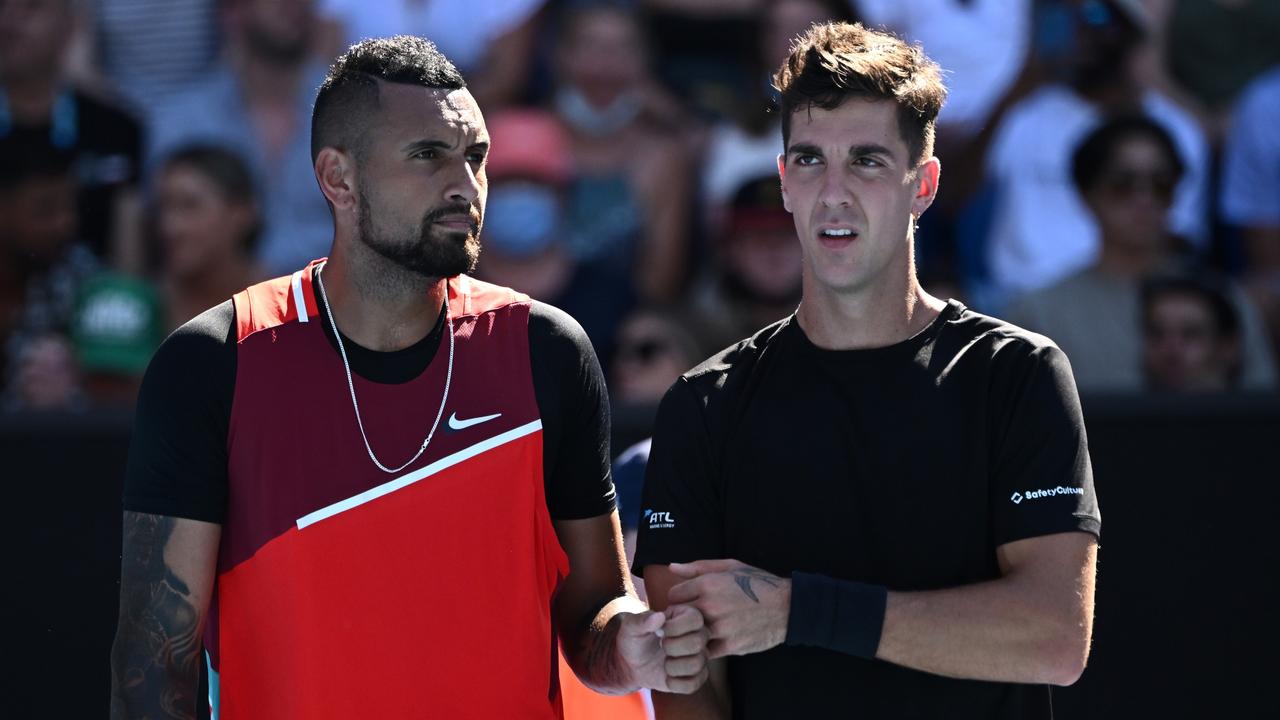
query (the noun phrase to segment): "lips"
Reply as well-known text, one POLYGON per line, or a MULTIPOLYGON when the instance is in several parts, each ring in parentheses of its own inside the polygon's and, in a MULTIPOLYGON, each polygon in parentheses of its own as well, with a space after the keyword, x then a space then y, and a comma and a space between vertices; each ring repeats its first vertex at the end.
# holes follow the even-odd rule
POLYGON ((833 249, 840 249, 851 245, 859 236, 857 230, 848 226, 824 226, 817 229, 817 237, 820 243, 825 247, 833 249))
POLYGON ((471 218, 464 216, 446 216, 437 219, 432 223, 450 230, 461 231, 473 231, 477 228, 477 224, 471 218))

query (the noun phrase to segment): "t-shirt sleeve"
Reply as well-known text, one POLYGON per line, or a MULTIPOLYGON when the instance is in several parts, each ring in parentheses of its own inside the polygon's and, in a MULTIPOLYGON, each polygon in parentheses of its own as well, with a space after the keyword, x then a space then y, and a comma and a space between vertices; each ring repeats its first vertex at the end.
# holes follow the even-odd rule
POLYGON ((611 473, 610 451, 611 413, 605 379, 593 347, 580 325, 568 314, 552 306, 535 301, 530 313, 529 332, 531 363, 536 397, 543 424, 544 450, 544 480, 547 506, 551 517, 556 520, 584 519, 608 513, 615 509, 615 493, 611 473))
POLYGON ((1100 513, 1094 487, 1083 418, 1078 393, 1066 355, 1053 344, 1015 349, 1016 361, 998 369, 1001 388, 994 398, 995 418, 990 506, 995 544, 999 545, 1022 539, 1068 531, 1082 531, 1096 535, 1100 534, 1100 513))
POLYGON ((235 343, 231 334, 234 323, 234 306, 230 300, 196 317, 173 333, 159 348, 149 364, 139 393, 125 478, 124 510, 222 523, 225 517, 228 485, 226 445, 235 374, 235 343))
POLYGON ((642 494, 637 543, 633 572, 642 576, 646 565, 723 557, 722 504, 715 484, 709 433, 702 403, 687 379, 681 378, 667 392, 659 406, 642 494))

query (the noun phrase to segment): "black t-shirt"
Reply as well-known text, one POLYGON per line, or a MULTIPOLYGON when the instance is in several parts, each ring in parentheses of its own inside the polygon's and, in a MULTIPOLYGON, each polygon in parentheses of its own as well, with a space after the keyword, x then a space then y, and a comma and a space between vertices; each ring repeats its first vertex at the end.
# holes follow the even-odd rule
MULTIPOLYGON (((163 343, 148 367, 139 395, 125 484, 124 509, 221 523, 225 516, 228 481, 226 445, 236 374, 235 309, 230 299, 183 325, 163 343)), ((589 518, 613 511, 615 501, 609 462, 610 415, 607 392, 600 366, 581 327, 567 313, 534 300, 529 317, 529 342, 534 390, 543 426, 545 494, 551 518, 558 520, 589 518)), ((426 369, 439 346, 444 325, 442 313, 433 330, 422 341, 400 351, 380 352, 365 349, 343 335, 352 372, 366 379, 388 384, 409 382, 426 369)), ((327 319, 322 325, 336 354, 338 348, 327 319)), ((316 297, 322 319, 326 314, 322 298, 316 297)))
POLYGON ((43 143, 67 149, 75 155, 75 178, 79 189, 78 208, 78 234, 100 258, 108 253, 107 243, 115 220, 113 205, 120 189, 136 186, 139 181, 143 136, 140 124, 126 112, 77 91, 66 91, 57 99, 49 122, 33 125, 13 123, 5 136, 15 143, 43 143))
MULTIPOLYGON (((826 351, 809 341, 793 316, 716 355, 677 380, 660 405, 644 490, 635 572, 650 564, 731 557, 783 576, 802 571, 911 591, 957 587, 1000 577, 995 548, 1015 540, 1067 531, 1099 532, 1100 522, 1077 393, 1065 355, 1048 339, 968 310, 952 300, 934 323, 911 339, 881 349, 826 351)), ((734 717, 999 718, 1050 718, 1048 686, 957 680, 816 648, 781 646, 763 653, 728 659, 734 717)))

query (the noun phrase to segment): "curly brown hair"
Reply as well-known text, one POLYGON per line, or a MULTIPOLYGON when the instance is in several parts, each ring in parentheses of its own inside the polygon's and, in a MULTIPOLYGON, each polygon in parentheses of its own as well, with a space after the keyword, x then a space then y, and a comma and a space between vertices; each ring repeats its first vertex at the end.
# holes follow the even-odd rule
POLYGON ((892 100, 897 104, 900 133, 908 147, 912 164, 916 165, 933 155, 936 118, 945 100, 946 92, 939 66, 927 57, 920 45, 911 45, 889 33, 867 29, 859 23, 830 22, 814 25, 795 41, 788 56, 774 76, 774 87, 780 92, 779 109, 781 115, 784 146, 789 142, 791 116, 797 111, 815 106, 830 111, 851 97, 892 100))

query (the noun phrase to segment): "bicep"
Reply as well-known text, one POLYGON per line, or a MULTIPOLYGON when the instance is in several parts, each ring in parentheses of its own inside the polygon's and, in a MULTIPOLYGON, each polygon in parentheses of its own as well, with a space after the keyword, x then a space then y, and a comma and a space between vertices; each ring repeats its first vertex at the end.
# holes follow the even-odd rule
POLYGON ((579 324, 566 313, 552 306, 535 301, 530 312, 529 325, 530 359, 536 398, 543 425, 546 501, 553 521, 587 519, 608 514, 614 507, 614 492, 610 470, 610 416, 608 395, 600 365, 589 340, 579 324))
POLYGON ((120 569, 120 583, 153 585, 157 588, 166 585, 185 598, 187 603, 202 613, 207 608, 214 585, 214 571, 218 557, 218 544, 221 538, 221 525, 204 521, 140 512, 124 511, 124 533, 120 569))

